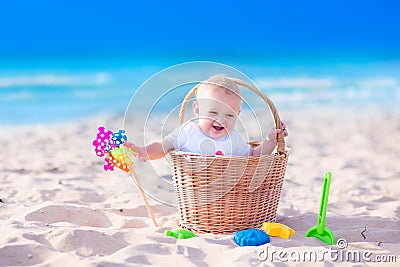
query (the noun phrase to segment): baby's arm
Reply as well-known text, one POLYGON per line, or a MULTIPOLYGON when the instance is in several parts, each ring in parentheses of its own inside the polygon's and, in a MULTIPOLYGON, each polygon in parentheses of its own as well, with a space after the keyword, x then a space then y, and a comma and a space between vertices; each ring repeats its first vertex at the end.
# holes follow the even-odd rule
POLYGON ((263 155, 267 154, 271 154, 275 148, 277 144, 277 135, 278 133, 282 133, 284 137, 288 137, 288 133, 286 129, 286 125, 282 123, 282 129, 280 129, 272 128, 269 133, 266 139, 258 146, 254 148, 250 151, 250 155, 255 156, 263 155))
POLYGON ((145 162, 148 160, 152 160, 157 159, 164 157, 169 150, 173 149, 173 146, 171 142, 166 139, 165 139, 161 142, 153 142, 143 147, 137 146, 133 143, 129 142, 125 142, 124 145, 125 146, 129 148, 138 153, 136 156, 142 161, 145 162))

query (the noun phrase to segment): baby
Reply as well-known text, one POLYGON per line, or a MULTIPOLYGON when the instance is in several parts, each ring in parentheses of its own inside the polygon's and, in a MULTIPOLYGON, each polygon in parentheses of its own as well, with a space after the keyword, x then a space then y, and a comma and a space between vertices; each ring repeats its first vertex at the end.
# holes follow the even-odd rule
POLYGON ((137 153, 137 157, 143 161, 157 159, 164 157, 168 152, 173 149, 185 152, 211 155, 220 154, 222 150, 226 156, 253 156, 267 154, 271 154, 277 144, 276 135, 281 132, 285 138, 288 135, 285 124, 282 124, 282 129, 272 128, 267 137, 259 146, 252 148, 245 142, 234 128, 239 115, 242 100, 239 87, 236 83, 222 75, 215 75, 202 82, 198 85, 196 98, 193 104, 193 111, 197 120, 197 123, 191 121, 178 128, 167 136, 160 142, 153 142, 143 147, 137 146, 129 141, 123 144, 137 153))

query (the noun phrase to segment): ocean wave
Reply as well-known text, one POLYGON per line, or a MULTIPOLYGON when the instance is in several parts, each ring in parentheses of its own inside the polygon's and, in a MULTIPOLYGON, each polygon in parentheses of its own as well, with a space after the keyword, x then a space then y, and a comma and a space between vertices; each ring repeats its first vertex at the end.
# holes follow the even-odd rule
POLYGON ((270 89, 285 89, 289 88, 294 90, 323 89, 336 89, 348 91, 349 87, 355 90, 363 90, 386 89, 394 89, 399 87, 400 85, 399 81, 393 77, 358 78, 355 77, 351 78, 314 78, 302 77, 298 78, 292 77, 286 77, 270 78, 264 77, 255 79, 255 83, 261 88, 270 89))
POLYGON ((100 72, 98 73, 90 74, 68 75, 62 75, 46 74, 31 76, 23 76, 23 75, 12 77, 0 77, 0 88, 18 87, 25 86, 66 86, 89 85, 103 85, 111 83, 112 78, 109 73, 100 72))
POLYGON ((362 87, 367 88, 375 87, 378 88, 391 88, 396 87, 399 85, 397 79, 390 77, 383 77, 385 78, 368 79, 360 80, 357 84, 362 87))
POLYGON ((14 92, 6 95, 2 97, 2 101, 16 101, 27 100, 31 100, 35 99, 35 95, 30 92, 22 91, 20 92, 14 92))
POLYGON ((288 87, 295 88, 311 88, 309 89, 318 88, 327 88, 332 87, 335 83, 334 79, 328 78, 315 78, 301 77, 297 78, 291 77, 280 77, 278 78, 259 78, 255 79, 255 83, 259 86, 263 88, 290 88, 288 87))

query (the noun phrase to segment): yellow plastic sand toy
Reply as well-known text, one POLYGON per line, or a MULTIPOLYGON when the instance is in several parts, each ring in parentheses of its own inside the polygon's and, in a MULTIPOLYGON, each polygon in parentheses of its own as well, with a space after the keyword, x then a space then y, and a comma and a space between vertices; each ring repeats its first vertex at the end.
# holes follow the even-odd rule
POLYGON ((262 230, 266 232, 269 236, 277 236, 281 237, 285 239, 289 239, 290 236, 294 236, 295 235, 295 231, 291 228, 285 225, 278 223, 268 222, 264 222, 261 227, 262 230))

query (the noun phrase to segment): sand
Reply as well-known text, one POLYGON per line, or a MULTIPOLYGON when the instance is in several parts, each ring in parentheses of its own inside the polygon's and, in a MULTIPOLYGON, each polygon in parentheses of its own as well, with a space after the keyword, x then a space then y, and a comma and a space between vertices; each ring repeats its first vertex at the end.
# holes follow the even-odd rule
MULTIPOLYGON (((309 253, 314 253, 318 265, 330 266, 337 263, 346 266, 372 265, 393 266, 400 263, 400 163, 400 116, 397 110, 342 108, 311 108, 281 110, 281 116, 288 125, 289 133, 287 144, 291 149, 277 220, 295 229, 296 235, 287 240, 272 236, 270 244, 257 247, 238 247, 233 240, 233 234, 227 235, 202 234, 188 240, 178 240, 162 235, 165 230, 177 227, 177 208, 149 199, 159 226, 153 226, 137 188, 129 176, 122 171, 106 172, 102 170, 102 159, 95 156, 91 144, 99 124, 115 130, 121 128, 122 118, 89 118, 70 123, 47 125, 1 127, 0 184, 0 266, 255 266, 310 265, 309 253), (324 171, 331 171, 333 175, 327 217, 327 226, 334 232, 336 239, 346 239, 346 248, 340 249, 338 245, 330 246, 316 239, 303 237, 308 228, 316 225, 324 171), (359 259, 346 256, 352 253, 366 257, 359 259), (392 263, 374 263, 374 261, 392 261, 392 263)), ((136 164, 142 180, 152 179, 139 170, 144 164, 136 164)), ((153 129, 152 135, 157 136, 158 129, 153 129)))

